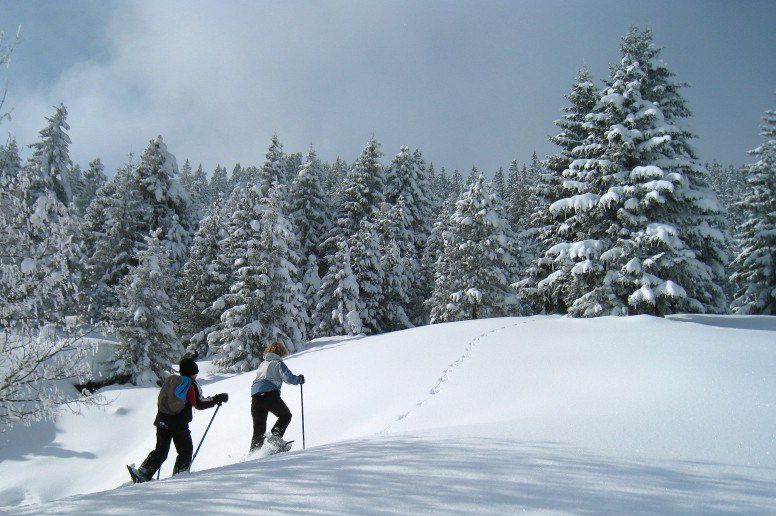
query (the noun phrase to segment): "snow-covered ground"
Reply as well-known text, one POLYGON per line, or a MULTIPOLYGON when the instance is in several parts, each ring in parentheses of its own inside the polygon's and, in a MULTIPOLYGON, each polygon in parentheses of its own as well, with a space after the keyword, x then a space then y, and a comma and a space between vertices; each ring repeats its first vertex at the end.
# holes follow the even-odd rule
MULTIPOLYGON (((155 514, 181 511, 205 514, 254 511, 326 513, 513 513, 520 510, 556 512, 669 513, 734 511, 776 513, 776 317, 680 316, 667 319, 640 317, 581 320, 551 317, 494 319, 437 325, 373 337, 321 340, 286 360, 293 372, 305 374, 304 398, 307 450, 301 450, 300 388, 285 385, 282 395, 295 415, 286 437, 297 440, 294 452, 258 460, 246 456, 251 432, 249 389, 253 374, 223 375, 208 373, 204 363, 201 383, 206 394, 229 392, 231 401, 221 408, 190 474, 160 482, 114 489, 128 480, 124 464, 141 461, 152 447, 156 388, 111 387, 101 391, 113 404, 9 433, 0 451, 0 504, 12 513, 155 514), (79 496, 41 505, 19 506, 49 501, 75 494, 79 496)), ((213 413, 196 412, 192 432, 196 444, 213 413)), ((161 470, 164 478, 171 473, 173 453, 161 470)))

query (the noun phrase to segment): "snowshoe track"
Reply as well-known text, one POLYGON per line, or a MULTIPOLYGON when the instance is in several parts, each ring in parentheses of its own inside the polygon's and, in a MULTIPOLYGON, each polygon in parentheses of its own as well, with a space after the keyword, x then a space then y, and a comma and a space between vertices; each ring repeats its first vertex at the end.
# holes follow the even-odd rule
POLYGON ((440 392, 443 385, 448 381, 453 370, 463 364, 471 355, 473 351, 481 340, 486 337, 513 327, 529 323, 530 321, 522 321, 489 330, 478 335, 467 343, 462 354, 445 368, 435 384, 429 390, 427 396, 417 403, 409 410, 400 415, 385 428, 381 433, 388 433, 395 424, 409 417, 440 392))

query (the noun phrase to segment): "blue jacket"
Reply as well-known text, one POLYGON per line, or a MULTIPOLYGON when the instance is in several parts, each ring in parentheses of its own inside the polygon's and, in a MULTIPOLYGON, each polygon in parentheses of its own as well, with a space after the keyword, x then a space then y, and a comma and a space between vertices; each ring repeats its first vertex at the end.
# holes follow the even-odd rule
POLYGON ((256 378, 253 382, 251 388, 251 396, 261 393, 276 390, 280 391, 283 382, 294 385, 299 385, 299 377, 293 374, 278 355, 273 353, 269 353, 264 355, 264 361, 258 366, 256 378))

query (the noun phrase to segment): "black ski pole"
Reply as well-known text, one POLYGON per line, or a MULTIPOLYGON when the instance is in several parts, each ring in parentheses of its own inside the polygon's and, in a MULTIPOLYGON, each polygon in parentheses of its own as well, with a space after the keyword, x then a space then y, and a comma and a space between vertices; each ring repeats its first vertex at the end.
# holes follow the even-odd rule
POLYGON ((219 403, 210 421, 196 450, 192 458, 192 460, 189 466, 190 467, 197 455, 199 450, 201 447, 212 423, 216 416, 221 405, 221 403, 219 403))
POLYGON ((305 449, 306 448, 305 443, 305 434, 304 411, 303 388, 303 384, 300 384, 300 394, 301 404, 302 426, 302 433, 303 449, 305 449))

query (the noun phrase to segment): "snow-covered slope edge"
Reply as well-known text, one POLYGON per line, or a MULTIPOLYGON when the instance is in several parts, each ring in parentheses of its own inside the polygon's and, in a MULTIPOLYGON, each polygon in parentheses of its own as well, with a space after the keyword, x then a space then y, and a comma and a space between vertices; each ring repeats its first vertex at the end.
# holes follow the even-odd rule
MULTIPOLYGON (((774 439, 776 383, 776 328, 769 318, 686 317, 682 321, 644 317, 579 320, 554 318, 496 319, 426 327, 397 333, 328 344, 298 354, 287 361, 292 370, 306 374, 305 399, 308 451, 201 473, 195 471, 243 461, 250 436, 248 388, 253 375, 215 376, 202 382, 205 393, 230 392, 230 402, 222 408, 189 477, 178 479, 28 509, 33 512, 70 509, 96 512, 102 498, 116 509, 168 512, 153 501, 188 492, 187 500, 220 499, 201 511, 247 508, 240 500, 270 503, 264 508, 312 510, 319 506, 359 513, 359 508, 396 508, 409 512, 431 509, 470 510, 472 502, 495 511, 519 508, 624 510, 632 503, 649 500, 681 513, 685 503, 707 503, 697 509, 776 510, 774 439), (446 497, 447 485, 459 486, 458 495, 446 497), (359 505, 376 497, 385 499, 377 505, 359 505), (325 488, 335 481, 342 489, 325 488)), ((0 499, 5 505, 50 500, 59 496, 113 488, 125 480, 124 463, 140 461, 152 445, 155 389, 108 389, 115 402, 107 411, 90 410, 84 417, 66 416, 57 424, 16 434, 0 454, 0 499)), ((301 442, 298 389, 285 387, 283 396, 296 415, 287 437, 301 442)), ((199 413, 191 429, 196 439, 202 433, 211 413, 199 413)))

